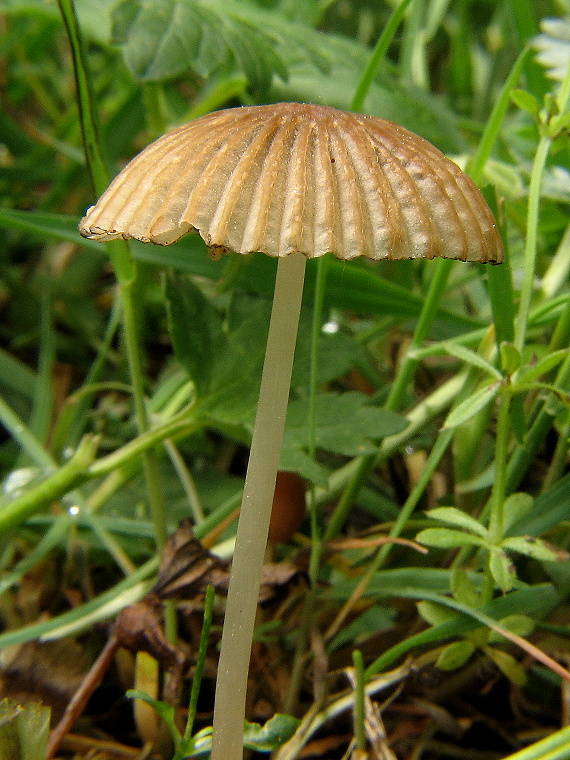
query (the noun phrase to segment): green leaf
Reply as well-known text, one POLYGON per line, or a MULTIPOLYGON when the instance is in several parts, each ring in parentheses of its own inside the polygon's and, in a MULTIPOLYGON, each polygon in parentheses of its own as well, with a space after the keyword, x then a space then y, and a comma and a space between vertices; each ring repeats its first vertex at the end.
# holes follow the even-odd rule
MULTIPOLYGON (((549 134, 553 137, 557 137, 562 132, 570 126, 570 112, 558 114, 552 117, 549 124, 549 134)), ((567 199, 569 193, 565 191, 564 195, 567 199)), ((565 172, 567 179, 569 173, 565 172)), ((555 168, 561 168, 560 166, 555 168)))
POLYGON ((454 611, 441 605, 428 601, 419 601, 416 606, 421 617, 430 625, 439 625, 452 619, 457 615, 454 611))
MULTIPOLYGON (((419 316, 423 301, 421 297, 402 286, 388 280, 375 273, 382 268, 355 261, 348 266, 346 262, 330 259, 328 268, 325 301, 327 306, 347 310, 363 315, 388 315, 406 318, 419 316)), ((129 245, 136 260, 159 267, 169 267, 213 280, 219 279, 223 270, 221 263, 212 261, 201 238, 195 234, 189 234, 173 245, 161 246, 129 241, 129 245)), ((106 245, 80 237, 77 228, 80 218, 66 215, 25 211, 0 207, 0 227, 33 233, 42 242, 46 237, 61 240, 65 240, 86 248, 103 256, 108 253, 106 245)), ((273 292, 276 262, 263 254, 247 256, 235 283, 248 292, 271 297, 273 292)), ((436 316, 454 332, 461 328, 474 329, 483 323, 440 307, 436 316)), ((308 261, 304 299, 310 303, 314 289, 314 261, 308 261)))
POLYGON ((442 429, 450 429, 459 426, 474 416, 492 401, 498 394, 501 384, 497 382, 484 387, 453 409, 447 417, 445 421, 442 429))
POLYGON ((46 756, 49 732, 50 716, 50 709, 43 705, 32 703, 21 705, 11 700, 5 699, 0 702, 0 758, 8 760, 40 760, 46 756))
MULTIPOLYGON (((450 571, 425 567, 407 567, 380 571, 375 574, 364 596, 379 597, 398 595, 400 589, 413 587, 417 590, 423 590, 427 592, 433 592, 448 593, 450 585, 450 571)), ((326 598, 343 601, 350 597, 359 579, 334 576, 332 584, 326 591, 326 598)), ((479 576, 474 576, 474 581, 478 580, 479 576)))
POLYGON ((340 630, 329 645, 329 650, 333 651, 347 644, 356 644, 391 627, 396 615, 395 611, 388 607, 377 605, 373 605, 340 630))
POLYGON ((526 674, 522 666, 508 653, 493 647, 484 647, 485 653, 495 664, 499 669, 510 681, 516 685, 521 686, 526 683, 526 674))
POLYGON ((279 469, 290 472, 294 472, 318 486, 327 487, 329 482, 330 472, 320 464, 316 462, 302 449, 296 446, 284 445, 281 453, 280 460, 279 469))
POLYGON ((442 347, 445 352, 461 360, 470 365, 478 368, 491 375, 500 381, 504 378, 497 368, 481 356, 463 345, 449 342, 443 342, 442 347))
POLYGON ((326 35, 289 20, 275 11, 266 12, 247 0, 238 3, 230 0, 157 0, 152 3, 141 0, 122 0, 113 12, 113 39, 121 45, 127 66, 136 77, 144 81, 158 81, 180 76, 190 70, 205 78, 230 67, 246 76, 252 90, 266 92, 274 75, 287 80, 288 72, 287 62, 293 57, 301 58, 317 68, 326 69, 330 59, 326 43, 326 35))
MULTIPOLYGON (((371 405, 367 396, 357 392, 348 392, 343 394, 333 393, 318 394, 316 401, 316 425, 315 436, 317 448, 348 456, 354 456, 373 452, 377 449, 373 441, 401 431, 407 423, 402 416, 371 405)), ((308 415, 308 400, 299 400, 291 403, 288 411, 285 435, 285 447, 304 448, 308 445, 308 432, 306 422, 308 415)))
POLYGON ((456 670, 465 664, 470 658, 475 650, 475 645, 470 641, 465 639, 463 640, 454 642, 446 646, 439 655, 435 664, 440 670, 449 671, 456 670))
POLYGON ((213 349, 211 376, 208 393, 202 400, 201 409, 211 424, 248 426, 252 425, 257 399, 265 348, 268 320, 268 304, 263 302, 250 305, 248 316, 243 315, 242 311, 230 312, 228 330, 224 338, 213 349))
POLYGON ((570 518, 570 473, 563 477, 550 488, 536 498, 533 508, 511 525, 508 532, 515 535, 524 534, 535 536, 541 535, 561 522, 570 518))
MULTIPOLYGON (((498 621, 501 626, 509 631, 518 635, 526 637, 534 631, 535 625, 534 621, 528 616, 523 614, 512 614, 498 621)), ((507 640, 501 634, 493 630, 489 630, 488 642, 504 642, 507 640)))
POLYGON ((505 552, 493 546, 489 558, 489 568, 494 579, 501 591, 506 592, 512 589, 516 581, 516 575, 513 563, 509 559, 505 552))
POLYGON ((428 511, 427 516, 431 519, 437 520, 459 526, 484 538, 487 536, 487 529, 479 522, 474 518, 458 509, 454 507, 440 507, 428 511))
POLYGON ((536 117, 537 117, 540 109, 539 101, 530 93, 521 89, 516 89, 511 91, 511 98, 519 109, 526 111, 536 117))
POLYGON ((529 367, 522 372, 518 379, 519 383, 525 383, 532 382, 551 371, 555 367, 568 356, 570 349, 562 349, 546 355, 533 366, 529 367))
POLYGON ((53 5, 45 0, 1 0, 0 5, 0 12, 3 14, 31 13, 41 15, 56 16, 57 13, 53 5))
POLYGON ((500 345, 501 366, 504 372, 510 375, 520 368, 522 359, 519 351, 511 342, 503 341, 500 345))
POLYGON ((111 13, 113 8, 116 4, 116 0, 99 0, 95 3, 90 0, 75 0, 75 5, 79 23, 83 36, 90 41, 94 41, 102 45, 108 44, 111 36, 111 13))
POLYGON ((0 347, 0 387, 14 391, 30 399, 33 399, 37 381, 37 375, 24 363, 0 347))
POLYGON ((480 601, 479 593, 477 588, 466 572, 461 568, 454 568, 451 573, 451 589, 454 599, 468 607, 477 607, 480 601))
MULTIPOLYGON (((259 752, 271 752, 277 749, 289 739, 298 727, 300 721, 293 716, 277 713, 263 725, 244 721, 244 747, 259 752)), ((212 743, 212 727, 207 727, 194 735, 189 741, 185 742, 179 756, 186 760, 211 751, 212 743)))
POLYGON ((165 294, 169 331, 176 357, 193 380, 199 397, 205 395, 211 384, 213 364, 217 353, 227 350, 226 342, 221 329, 221 318, 190 277, 176 274, 170 270, 165 276, 165 294))
POLYGON ((429 528, 422 531, 417 535, 415 540, 428 546, 447 549, 456 548, 460 546, 485 546, 486 542, 479 537, 459 531, 443 528, 429 528))
POLYGON ((508 530, 514 524, 530 512, 533 507, 534 501, 533 497, 526 493, 522 492, 518 492, 510 495, 505 501, 503 506, 504 522, 505 530, 508 530))
MULTIPOLYGON (((187 740, 182 739, 178 756, 182 755, 182 760, 187 760, 204 755, 211 752, 212 744, 213 726, 207 726, 196 733, 187 740)), ((172 760, 178 760, 177 755, 172 760)))
MULTIPOLYGON (((383 573, 377 573, 366 596, 395 596, 416 599, 424 596, 447 606, 452 605, 461 612, 454 619, 414 635, 394 646, 370 665, 367 670, 369 674, 381 671, 413 648, 456 637, 478 628, 489 625, 488 615, 495 621, 508 615, 522 610, 529 614, 542 616, 559 604, 561 597, 551 584, 540 584, 515 591, 495 599, 488 605, 481 609, 468 608, 454 601, 443 597, 436 599, 440 595, 412 586, 387 590, 382 584, 383 573)), ((420 570, 415 577, 419 580, 424 570, 420 570)))
POLYGON ((152 707, 167 726, 174 744, 176 747, 180 744, 182 737, 176 725, 175 718, 175 708, 171 705, 160 700, 156 700, 144 692, 137 690, 131 689, 126 692, 127 698, 134 699, 139 699, 152 707))
MULTIPOLYGON (((343 376, 353 367, 358 357, 362 355, 362 350, 359 344, 348 335, 340 332, 335 334, 321 333, 319 337, 317 376, 317 385, 322 385, 343 376)), ((291 385, 295 388, 308 388, 310 379, 311 345, 310 339, 312 314, 310 309, 303 309, 300 320, 291 385)))
POLYGON ((270 752, 275 750, 287 741, 293 734, 300 723, 299 719, 289 715, 277 713, 262 726, 259 724, 246 722, 244 733, 244 746, 250 749, 260 752, 270 752))
MULTIPOLYGON (((521 167, 517 166, 493 159, 489 159, 485 165, 484 170, 484 178, 496 191, 499 196, 504 196, 508 199, 517 199, 525 197, 526 193, 526 187, 522 174, 521 167)), ((492 213, 497 213, 494 208, 492 213)))
POLYGON ((541 561, 547 561, 551 562, 567 560, 570 556, 567 552, 544 541, 533 536, 521 536, 517 537, 507 538, 501 544, 502 548, 508 551, 513 551, 541 561))

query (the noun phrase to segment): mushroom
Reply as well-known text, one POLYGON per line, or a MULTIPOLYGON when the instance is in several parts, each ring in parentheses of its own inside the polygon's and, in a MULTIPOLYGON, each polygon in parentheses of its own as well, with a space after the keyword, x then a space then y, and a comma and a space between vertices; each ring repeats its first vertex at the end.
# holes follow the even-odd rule
POLYGON ((362 256, 375 260, 442 257, 477 262, 501 262, 502 247, 493 217, 476 186, 456 165, 425 140, 398 125, 379 118, 309 104, 283 103, 223 110, 208 114, 159 138, 129 163, 81 222, 81 235, 101 241, 123 238, 168 245, 190 231, 198 231, 213 254, 263 252, 278 259, 273 308, 228 593, 217 680, 212 759, 233 760, 241 757, 247 678, 260 577, 285 420, 306 260, 329 253, 346 260, 362 256))

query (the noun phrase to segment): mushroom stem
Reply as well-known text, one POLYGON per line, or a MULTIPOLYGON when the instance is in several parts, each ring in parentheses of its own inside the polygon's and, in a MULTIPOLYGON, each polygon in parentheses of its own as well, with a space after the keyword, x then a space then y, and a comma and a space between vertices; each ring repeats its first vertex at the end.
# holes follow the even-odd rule
POLYGON ((267 539, 273 497, 284 429, 303 287, 306 258, 301 254, 293 254, 279 259, 261 384, 248 467, 245 482, 228 593, 218 669, 214 714, 212 760, 240 760, 243 756, 243 730, 248 672, 262 566, 267 539))

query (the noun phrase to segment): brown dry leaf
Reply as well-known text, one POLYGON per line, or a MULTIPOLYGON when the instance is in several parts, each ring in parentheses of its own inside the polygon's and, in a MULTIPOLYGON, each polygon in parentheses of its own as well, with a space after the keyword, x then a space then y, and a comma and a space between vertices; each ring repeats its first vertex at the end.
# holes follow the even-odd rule
POLYGON ((266 603, 275 599, 276 597, 281 596, 280 592, 286 591, 289 584, 305 576, 297 566, 291 563, 283 562, 278 563, 265 563, 262 569, 262 573, 259 597, 259 603, 266 603))
POLYGON ((166 544, 158 579, 152 591, 161 599, 191 599, 197 595, 201 595, 210 583, 219 591, 226 591, 229 578, 227 564, 204 548, 198 539, 194 539, 191 520, 183 520, 176 531, 169 538, 166 544))
MULTIPOLYGON (((177 530, 167 541, 158 579, 152 593, 160 599, 174 598, 183 601, 182 607, 186 613, 202 607, 202 596, 207 586, 211 584, 219 593, 226 594, 229 581, 229 565, 206 549, 198 539, 194 538, 190 520, 183 520, 177 530)), ((283 589, 294 580, 300 577, 301 572, 297 566, 289 563, 266 563, 263 568, 260 588, 259 603, 266 603, 276 597, 279 589, 283 589)))
POLYGON ((151 598, 147 598, 142 601, 124 608, 118 615, 114 629, 114 634, 120 646, 134 652, 143 651, 149 653, 166 669, 171 669, 177 666, 181 666, 185 659, 184 654, 167 642, 162 627, 158 606, 151 598))

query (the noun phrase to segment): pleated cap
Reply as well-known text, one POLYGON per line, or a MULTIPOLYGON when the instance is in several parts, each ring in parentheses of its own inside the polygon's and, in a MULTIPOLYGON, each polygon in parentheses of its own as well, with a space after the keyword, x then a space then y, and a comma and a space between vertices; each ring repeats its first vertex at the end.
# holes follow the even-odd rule
POLYGON ((447 258, 481 262, 501 262, 502 246, 493 216, 477 187, 457 166, 426 140, 389 121, 321 106, 293 103, 227 109, 211 113, 164 135, 136 156, 122 171, 79 224, 82 236, 102 241, 124 238, 169 245, 191 230, 197 230, 213 254, 263 252, 275 258, 299 252, 310 258, 330 253, 343 260, 363 256, 373 259, 447 258))

